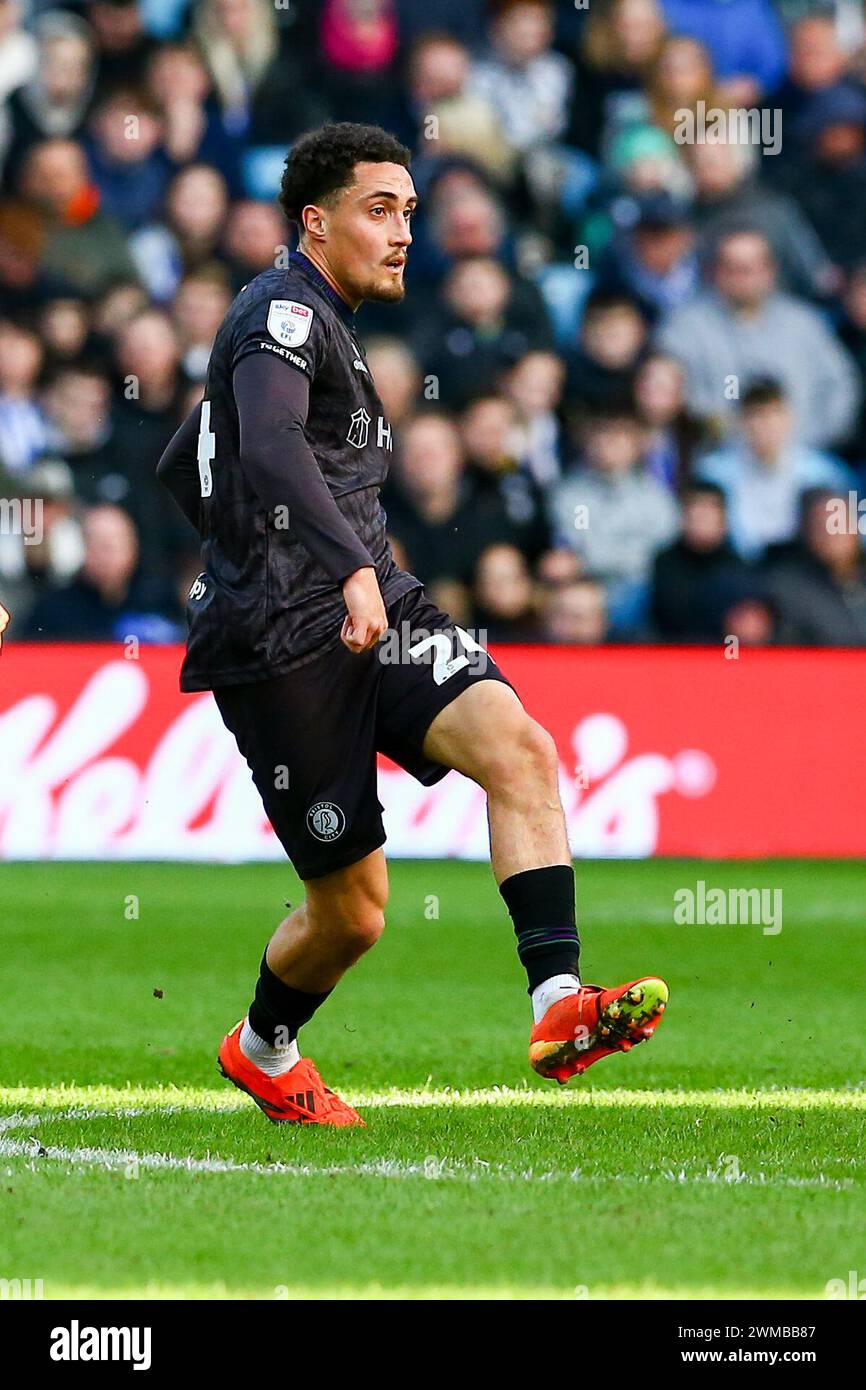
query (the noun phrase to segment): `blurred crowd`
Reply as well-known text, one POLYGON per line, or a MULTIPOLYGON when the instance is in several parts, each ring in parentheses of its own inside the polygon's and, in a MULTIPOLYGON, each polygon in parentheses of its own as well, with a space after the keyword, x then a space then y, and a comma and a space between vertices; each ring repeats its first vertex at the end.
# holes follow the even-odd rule
POLYGON ((214 333, 237 290, 295 246, 274 199, 290 142, 327 118, 380 122, 410 146, 420 200, 402 305, 364 305, 357 322, 396 443, 383 498, 397 560, 420 576, 437 602, 491 640, 584 644, 645 641, 866 645, 866 573, 858 503, 866 481, 866 34, 862 0, 560 0, 0 0, 0 601, 14 614, 10 638, 176 640, 184 635, 184 597, 200 565, 196 537, 154 478, 165 443, 199 398, 214 333), (695 139, 681 113, 753 111, 750 140, 728 127, 695 139), (41 503, 39 530, 23 525, 32 501, 41 503))

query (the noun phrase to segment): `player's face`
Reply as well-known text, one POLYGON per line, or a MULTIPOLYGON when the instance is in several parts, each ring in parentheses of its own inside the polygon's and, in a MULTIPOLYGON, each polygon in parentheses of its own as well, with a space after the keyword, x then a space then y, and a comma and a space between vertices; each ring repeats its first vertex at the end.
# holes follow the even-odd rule
POLYGON ((405 294, 404 274, 408 248, 412 241, 410 221, 417 199, 411 176, 402 165, 364 162, 356 165, 354 183, 342 196, 336 209, 326 215, 328 260, 332 271, 351 300, 399 301, 405 294))

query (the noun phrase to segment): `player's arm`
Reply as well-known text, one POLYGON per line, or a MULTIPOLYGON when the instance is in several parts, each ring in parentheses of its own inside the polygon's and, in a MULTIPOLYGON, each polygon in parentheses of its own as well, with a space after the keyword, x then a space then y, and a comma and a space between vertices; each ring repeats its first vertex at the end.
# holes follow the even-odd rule
POLYGON ((240 428, 240 460, 249 483, 266 510, 286 506, 294 534, 335 583, 340 583, 348 612, 341 636, 351 651, 360 652, 374 645, 388 625, 372 557, 337 506, 306 439, 304 428, 309 406, 309 380, 303 373, 270 354, 258 352, 242 357, 233 370, 233 387, 240 428))
POLYGON ((169 442, 158 463, 156 472, 159 479, 168 490, 188 520, 197 532, 201 533, 200 517, 201 487, 197 455, 201 410, 200 403, 187 417, 169 442))

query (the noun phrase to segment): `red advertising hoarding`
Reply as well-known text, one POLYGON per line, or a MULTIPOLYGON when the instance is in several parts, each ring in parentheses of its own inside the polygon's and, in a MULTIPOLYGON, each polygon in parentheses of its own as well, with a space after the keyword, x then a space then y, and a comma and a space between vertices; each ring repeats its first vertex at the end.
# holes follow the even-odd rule
MULTIPOLYGON (((656 854, 720 857, 866 855, 866 755, 862 725, 866 699, 866 654, 850 651, 747 650, 731 661, 722 649, 504 647, 493 650, 530 712, 555 734, 561 757, 561 789, 574 855, 632 857, 656 854)), ((171 858, 238 861, 282 857, 250 778, 210 695, 181 695, 177 685, 181 648, 90 645, 8 646, 0 660, 0 858, 171 858)), ((391 855, 487 857, 484 792, 454 772, 433 788, 426 788, 382 758, 379 791, 391 855)))

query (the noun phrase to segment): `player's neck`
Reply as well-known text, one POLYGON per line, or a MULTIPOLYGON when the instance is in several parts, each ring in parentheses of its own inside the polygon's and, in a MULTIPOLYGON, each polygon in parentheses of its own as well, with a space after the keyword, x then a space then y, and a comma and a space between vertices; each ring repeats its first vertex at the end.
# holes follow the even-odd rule
POLYGON ((318 257, 313 247, 298 246, 298 254, 303 256, 347 306, 350 312, 354 313, 360 305, 360 299, 354 302, 349 297, 344 289, 338 282, 330 269, 324 261, 318 257))

